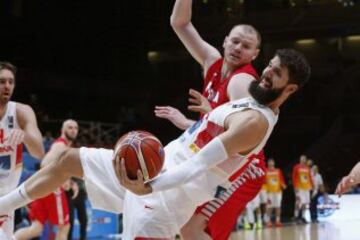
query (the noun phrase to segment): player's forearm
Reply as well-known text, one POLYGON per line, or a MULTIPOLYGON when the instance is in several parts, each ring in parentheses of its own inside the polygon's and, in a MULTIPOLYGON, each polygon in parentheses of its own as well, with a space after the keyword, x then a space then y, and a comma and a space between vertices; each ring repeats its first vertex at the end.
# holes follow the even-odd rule
POLYGON ((43 144, 42 139, 41 133, 37 130, 34 130, 30 132, 26 132, 24 142, 31 156, 32 156, 38 159, 42 159, 44 157, 45 153, 43 144))
POLYGON ((179 165, 174 168, 167 171, 156 178, 150 183, 153 191, 161 191, 173 188, 186 183, 199 176, 205 173, 207 169, 211 168, 228 158, 228 155, 224 146, 219 138, 215 138, 191 158, 179 165))
POLYGON ((191 22, 192 12, 192 0, 177 0, 174 5, 173 11, 170 19, 171 25, 174 28, 176 28, 184 26, 191 22))
POLYGON ((187 129, 195 123, 195 121, 190 119, 186 119, 183 123, 178 126, 176 126, 182 130, 186 130, 187 129))

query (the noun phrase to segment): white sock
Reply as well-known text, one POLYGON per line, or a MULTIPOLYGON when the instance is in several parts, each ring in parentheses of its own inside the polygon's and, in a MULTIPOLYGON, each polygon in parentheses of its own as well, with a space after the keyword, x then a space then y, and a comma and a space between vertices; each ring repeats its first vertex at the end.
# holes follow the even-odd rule
POLYGON ((3 214, 14 211, 15 210, 26 205, 32 201, 27 194, 23 183, 21 185, 9 193, 1 197, 0 198, 0 215, 3 214))

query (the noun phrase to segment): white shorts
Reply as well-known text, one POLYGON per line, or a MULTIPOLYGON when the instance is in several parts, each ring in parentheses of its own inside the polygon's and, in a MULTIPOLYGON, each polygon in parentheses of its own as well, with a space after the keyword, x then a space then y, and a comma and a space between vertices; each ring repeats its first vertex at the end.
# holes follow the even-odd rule
POLYGON ((84 176, 83 176, 87 193, 92 207, 98 209, 116 213, 121 213, 123 208, 123 203, 126 190, 120 184, 116 176, 112 161, 113 159, 113 150, 104 149, 88 148, 82 147, 79 151, 81 162, 83 168, 84 176))
POLYGON ((254 210, 260 207, 260 193, 258 193, 254 199, 247 204, 246 208, 253 210, 254 210))
MULTIPOLYGON (((167 238, 172 239, 179 232, 181 227, 190 219, 196 208, 200 204, 211 199, 205 193, 209 192, 203 189, 204 185, 207 180, 207 177, 200 177, 188 184, 185 184, 179 187, 160 192, 156 192, 145 196, 138 196, 128 191, 121 186, 116 176, 112 161, 113 159, 113 150, 89 148, 80 148, 80 157, 84 175, 84 180, 89 199, 92 206, 94 208, 116 213, 123 212, 123 222, 124 226, 123 239, 135 239, 136 237, 159 238, 167 238), (199 193, 194 195, 194 192, 199 193)), ((169 168, 177 164, 172 160, 177 158, 171 152, 176 153, 176 151, 170 151, 172 147, 165 147, 167 159, 166 164, 169 168)))
POLYGON ((268 194, 266 190, 265 189, 261 189, 259 195, 261 205, 262 204, 266 204, 268 199, 267 194, 268 194))
POLYGON ((310 190, 297 190, 297 196, 296 196, 299 200, 299 204, 303 205, 305 204, 309 204, 310 202, 310 190))
POLYGON ((268 197, 269 206, 267 207, 272 208, 280 208, 281 206, 282 196, 282 192, 279 192, 275 193, 267 193, 268 197))
MULTIPOLYGON (((205 174, 202 178, 201 176, 186 184, 165 191, 157 192, 143 196, 138 196, 128 191, 125 195, 123 221, 124 228, 123 239, 134 239, 137 237, 149 238, 174 239, 176 234, 178 234, 181 228, 192 216, 197 206, 212 199, 215 194, 215 188, 212 195, 206 193, 211 192, 206 190, 205 186, 207 179, 205 174)), ((178 147, 174 141, 165 147, 165 168, 169 169, 176 166, 179 159, 174 148, 178 147)))

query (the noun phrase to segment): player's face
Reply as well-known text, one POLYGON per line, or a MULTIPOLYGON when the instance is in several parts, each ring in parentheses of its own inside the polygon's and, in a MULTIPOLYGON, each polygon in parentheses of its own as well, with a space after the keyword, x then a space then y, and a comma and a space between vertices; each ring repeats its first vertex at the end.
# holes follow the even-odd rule
POLYGON ((15 78, 14 74, 10 71, 6 69, 2 69, 4 70, 0 70, 0 103, 2 104, 6 104, 10 99, 13 93, 15 85, 15 78))
POLYGON ((64 131, 66 138, 72 141, 74 141, 76 138, 78 134, 78 124, 76 122, 70 121, 72 122, 68 122, 65 127, 64 131))
POLYGON ((257 56, 259 51, 258 46, 258 40, 256 34, 252 33, 246 32, 242 26, 237 26, 230 32, 229 36, 226 37, 223 45, 224 49, 224 54, 225 62, 234 68, 238 67, 242 65, 247 64, 254 60, 257 56))
POLYGON ((288 95, 295 91, 296 89, 293 84, 288 84, 289 76, 287 67, 281 65, 280 58, 276 55, 269 63, 267 67, 265 68, 259 81, 254 81, 250 84, 249 91, 253 98, 261 104, 266 105, 274 101, 282 95, 285 90, 288 95))
POLYGON ((268 163, 268 167, 270 168, 274 168, 275 166, 274 160, 269 160, 268 163))
POLYGON ((300 158, 300 163, 302 164, 306 164, 307 159, 305 155, 301 155, 300 158))

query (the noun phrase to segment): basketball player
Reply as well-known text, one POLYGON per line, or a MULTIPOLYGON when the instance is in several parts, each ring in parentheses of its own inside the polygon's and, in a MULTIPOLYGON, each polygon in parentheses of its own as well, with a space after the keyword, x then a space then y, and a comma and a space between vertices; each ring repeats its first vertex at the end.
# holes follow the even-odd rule
POLYGON ((292 178, 295 195, 296 199, 295 206, 296 206, 295 211, 295 217, 299 221, 303 223, 307 223, 304 217, 305 211, 308 207, 310 203, 310 192, 313 188, 313 182, 311 174, 311 170, 307 164, 307 159, 305 155, 301 155, 300 158, 299 163, 294 166, 292 172, 292 178), (298 212, 296 211, 298 208, 298 212))
POLYGON ((212 199, 218 185, 227 186, 229 177, 238 169, 245 165, 248 160, 247 156, 263 148, 277 120, 280 106, 295 92, 305 84, 310 74, 310 68, 302 55, 294 50, 288 49, 277 50, 275 56, 263 72, 261 81, 253 81, 249 88, 252 97, 236 100, 223 105, 210 112, 200 121, 188 129, 177 139, 168 144, 165 148, 165 161, 164 172, 150 182, 144 183, 142 173, 138 170, 138 180, 131 180, 127 178, 124 160, 119 159, 114 151, 101 149, 85 148, 67 150, 58 161, 42 169, 31 177, 15 190, 0 199, 0 214, 6 209, 15 209, 54 190, 65 180, 73 176, 84 178, 89 198, 94 208, 102 209, 113 212, 124 212, 124 239, 142 239, 146 238, 159 239, 172 238, 189 219, 198 205, 212 199), (150 195, 140 197, 136 195, 150 195))
POLYGON ((358 184, 360 183, 360 162, 358 162, 352 169, 348 175, 343 177, 339 184, 338 184, 336 189, 335 194, 339 195, 340 198, 344 193, 348 192, 354 187, 358 184))
MULTIPOLYGON (((189 110, 196 111, 204 114, 208 112, 212 109, 226 102, 249 96, 247 92, 248 86, 252 80, 259 79, 256 71, 250 63, 258 56, 261 39, 260 35, 256 29, 249 25, 238 25, 234 27, 224 41, 224 57, 222 57, 219 51, 208 43, 203 40, 194 27, 191 22, 191 14, 192 0, 178 0, 175 4, 171 18, 171 24, 176 33, 194 59, 198 61, 203 68, 205 77, 204 82, 204 88, 202 94, 192 89, 188 92, 191 96, 190 101, 193 105, 189 106, 189 110)), ((217 239, 221 235, 226 234, 223 238, 227 239, 231 232, 239 214, 250 200, 255 196, 258 190, 258 186, 254 183, 259 182, 258 179, 250 179, 234 188, 233 195, 241 194, 242 196, 231 196, 225 203, 230 207, 222 206, 223 211, 219 211, 214 217, 214 205, 210 203, 205 204, 198 208, 194 216, 195 219, 198 214, 203 214, 207 219, 211 218, 206 231, 210 233, 213 239, 217 239), (223 219, 225 216, 227 220, 227 224, 219 224, 223 219), (231 210, 235 214, 232 214, 224 209, 231 210), (250 192, 255 192, 255 194, 250 194, 250 192)), ((177 109, 169 106, 158 106, 155 110, 156 116, 170 120, 176 126, 184 130, 192 125, 194 121, 187 118, 177 109)), ((193 220, 191 224, 187 224, 182 231, 183 238, 190 238, 192 233, 198 237, 196 230, 200 227, 195 225, 193 220)), ((265 165, 263 151, 254 158, 261 160, 258 168, 264 167, 262 172, 265 172, 265 165)), ((231 178, 233 182, 240 174, 236 173, 231 178)), ((217 208, 221 206, 216 203, 217 208)))
MULTIPOLYGON (((55 240, 63 240, 67 239, 70 226, 69 221, 69 214, 68 201, 65 194, 64 189, 60 187, 50 194, 42 198, 40 198, 32 202, 29 207, 29 214, 31 221, 31 226, 19 229, 15 234, 15 238, 18 240, 32 239, 40 236, 43 231, 45 223, 48 221, 53 225, 57 226, 58 228, 55 240)), ((58 159, 61 153, 62 153, 71 146, 73 142, 76 138, 78 133, 78 125, 76 121, 70 119, 63 122, 61 132, 61 136, 54 141, 50 149, 42 161, 41 166, 44 167, 50 164, 54 159, 58 159)), ((69 183, 65 184, 69 186, 69 183)))
MULTIPOLYGON (((22 170, 22 144, 25 144, 31 156, 40 159, 44 156, 44 150, 42 142, 42 136, 38 128, 35 114, 33 110, 30 106, 21 103, 10 101, 14 91, 16 82, 15 78, 17 70, 15 66, 7 62, 0 62, 0 147, 0 196, 3 196, 15 189, 19 182, 22 170)), ((10 238, 13 234, 14 218, 13 211, 9 210, 1 213, 9 217, 9 220, 2 224, 3 234, 10 238)), ((2 223, 0 215, 0 225, 2 223)))
POLYGON ((269 220, 267 223, 267 227, 272 227, 273 225, 271 219, 272 211, 275 210, 275 217, 276 215, 275 226, 277 227, 281 227, 282 225, 280 217, 281 217, 281 210, 282 192, 284 188, 285 190, 287 186, 286 186, 285 182, 281 169, 277 168, 275 168, 275 163, 274 159, 270 158, 268 161, 268 167, 266 173, 266 180, 268 200, 269 200, 268 213, 269 220))

